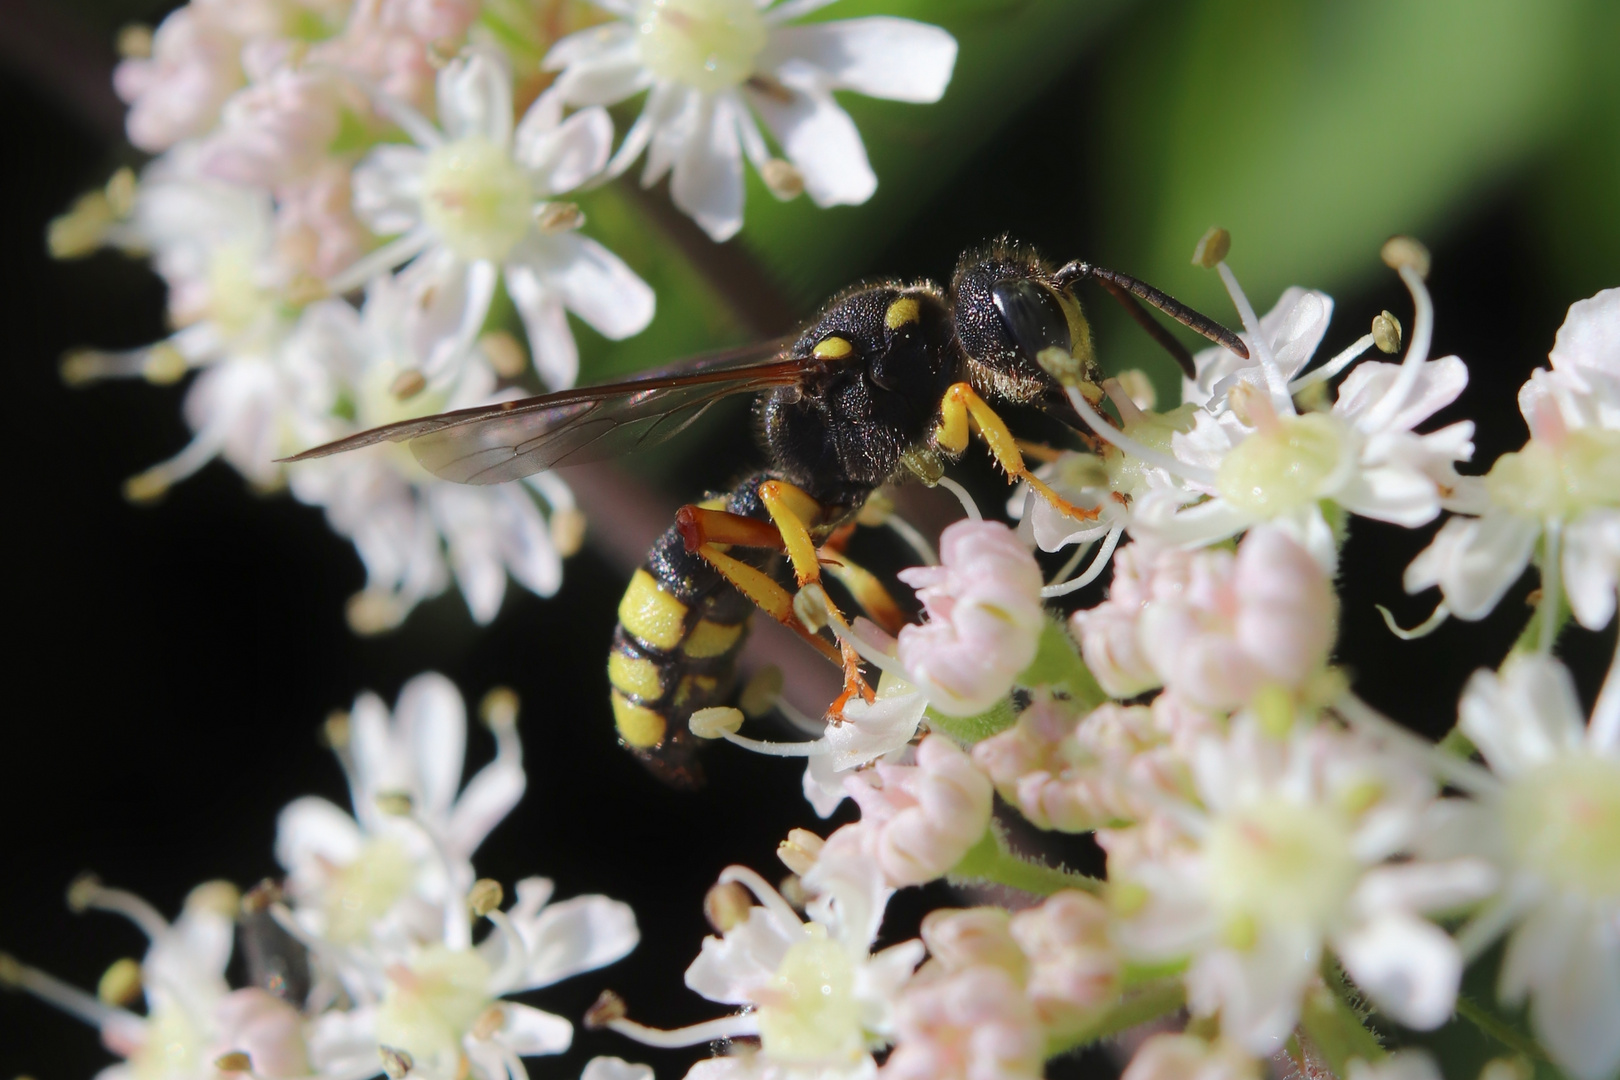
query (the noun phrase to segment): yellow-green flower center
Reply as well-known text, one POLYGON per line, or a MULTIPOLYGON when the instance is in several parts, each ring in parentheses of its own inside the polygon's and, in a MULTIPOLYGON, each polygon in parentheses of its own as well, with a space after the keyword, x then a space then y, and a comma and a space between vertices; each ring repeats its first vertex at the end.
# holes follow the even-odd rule
POLYGON ((390 839, 380 839, 368 842, 356 859, 336 872, 325 895, 325 911, 328 923, 327 934, 334 942, 345 943, 363 940, 376 920, 386 913, 410 886, 415 870, 410 856, 400 844, 390 839))
POLYGON ((376 1038, 381 1045, 406 1050, 420 1063, 448 1058, 453 1062, 460 1054, 461 1039, 493 1002, 488 991, 491 969, 475 950, 452 950, 440 943, 426 947, 408 966, 390 969, 387 989, 377 1015, 376 1038))
POLYGON ((1336 418, 1319 412, 1281 418, 1245 439, 1225 455, 1217 472, 1217 488, 1221 496, 1234 505, 1260 518, 1274 517, 1302 507, 1332 494, 1343 481, 1347 458, 1345 434, 1336 418))
POLYGON ((1361 871, 1352 849, 1350 821, 1328 808, 1269 800, 1226 815, 1217 822, 1204 847, 1209 887, 1232 944, 1242 947, 1252 944, 1257 928, 1271 923, 1325 929, 1337 918, 1361 871))
POLYGON ((227 338, 238 339, 266 328, 275 317, 277 300, 274 292, 261 284, 257 273, 262 260, 257 252, 239 244, 215 249, 210 253, 207 270, 208 298, 208 317, 227 338))
POLYGON ((864 1051, 858 1003, 854 995, 855 969, 847 948, 827 937, 821 926, 812 923, 807 929, 810 936, 789 948, 770 987, 762 994, 758 1017, 763 1050, 776 1062, 810 1064, 849 1059, 864 1051))
POLYGON ((439 146, 428 153, 422 179, 422 217, 450 251, 468 260, 501 260, 530 228, 534 197, 528 178, 505 148, 477 135, 439 146))
POLYGON ((1590 753, 1573 753, 1548 761, 1511 781, 1501 808, 1511 851, 1521 863, 1537 872, 1554 886, 1594 899, 1620 899, 1620 761, 1590 753))
POLYGON ((147 1019, 144 1042, 130 1057, 131 1072, 139 1080, 176 1080, 197 1075, 206 1068, 202 1057, 205 1050, 203 1035, 179 1006, 167 1003, 158 1006, 147 1019))
POLYGON ((738 85, 753 74, 755 59, 768 41, 764 20, 754 0, 648 0, 639 10, 636 23, 642 61, 658 78, 682 83, 704 92, 716 92, 738 85))
POLYGON ((1556 443, 1532 439, 1521 451, 1501 456, 1484 479, 1492 501, 1506 509, 1538 519, 1571 517, 1589 508, 1620 505, 1620 432, 1603 429, 1575 429, 1564 434, 1556 443))

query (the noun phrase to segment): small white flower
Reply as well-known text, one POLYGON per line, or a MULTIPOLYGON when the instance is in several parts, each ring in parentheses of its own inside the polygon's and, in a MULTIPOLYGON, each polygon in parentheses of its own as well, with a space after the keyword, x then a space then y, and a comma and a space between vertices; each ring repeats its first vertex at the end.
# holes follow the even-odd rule
POLYGON ((1323 946, 1330 945, 1352 977, 1386 1014, 1411 1027, 1434 1028, 1450 1017, 1462 965, 1457 948, 1443 930, 1418 916, 1420 912, 1456 907, 1484 895, 1494 878, 1478 859, 1389 863, 1388 859, 1412 848, 1434 782, 1401 759, 1379 753, 1353 737, 1320 725, 1277 740, 1261 734, 1257 724, 1240 715, 1227 737, 1202 739, 1191 757, 1199 805, 1161 808, 1162 822, 1098 835, 1109 856, 1110 881, 1126 914, 1115 930, 1126 954, 1147 960, 1190 960, 1185 977, 1193 1013, 1220 1016, 1221 1032, 1257 1056, 1274 1053, 1297 1023, 1302 995, 1318 976, 1323 946))
POLYGON ((1519 393, 1519 404, 1532 436, 1521 450, 1501 456, 1482 481, 1471 481, 1477 503, 1465 508, 1479 516, 1452 518, 1408 568, 1404 584, 1410 593, 1439 585, 1447 612, 1469 621, 1485 617, 1523 572, 1542 543, 1544 584, 1553 604, 1560 588, 1581 625, 1594 630, 1605 627, 1613 616, 1620 573, 1620 290, 1608 290, 1571 306, 1552 351, 1552 370, 1537 369, 1519 393))
POLYGON ((1478 671, 1467 685, 1459 705, 1459 727, 1477 746, 1502 786, 1479 791, 1475 800, 1447 799, 1440 805, 1426 840, 1427 850, 1440 857, 1471 853, 1491 859, 1502 875, 1501 891, 1458 936, 1471 957, 1512 925, 1497 990, 1509 1007, 1529 1002, 1530 1019, 1538 1039, 1566 1071, 1580 1080, 1603 1080, 1620 1068, 1620 922, 1620 677, 1611 671, 1590 724, 1585 722, 1572 679, 1561 663, 1543 656, 1514 654, 1497 673, 1478 671))
POLYGON ((788 24, 832 0, 594 0, 621 21, 581 31, 557 43, 545 60, 546 69, 560 71, 555 88, 570 105, 609 105, 647 90, 647 100, 609 168, 616 176, 646 152, 643 185, 650 186, 671 172, 671 199, 719 242, 733 236, 742 225, 744 197, 743 158, 748 157, 778 197, 790 197, 802 188, 819 207, 863 203, 872 196, 877 184, 857 128, 832 95, 836 89, 918 104, 938 101, 950 81, 958 47, 953 37, 937 27, 904 19, 879 16, 798 26, 788 24), (791 165, 772 157, 758 121, 762 119, 791 165))
POLYGON ((582 221, 577 209, 550 201, 587 183, 604 168, 610 148, 613 125, 602 108, 585 109, 563 121, 561 97, 544 93, 514 129, 512 111, 512 81, 502 62, 486 52, 473 52, 449 64, 438 78, 438 128, 403 103, 378 96, 378 107, 399 122, 416 144, 381 146, 356 168, 353 179, 355 207, 362 220, 379 235, 400 237, 337 276, 333 287, 344 290, 362 284, 374 274, 415 258, 423 273, 460 298, 454 341, 464 349, 482 327, 499 277, 523 319, 537 370, 553 389, 571 386, 578 373, 578 353, 566 314, 569 310, 615 341, 639 332, 653 317, 654 299, 651 289, 603 245, 570 231, 582 221))

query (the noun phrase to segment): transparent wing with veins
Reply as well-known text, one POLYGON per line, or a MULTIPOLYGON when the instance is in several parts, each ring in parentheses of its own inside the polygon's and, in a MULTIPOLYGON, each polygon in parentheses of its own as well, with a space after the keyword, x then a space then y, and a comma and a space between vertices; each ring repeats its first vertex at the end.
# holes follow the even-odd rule
POLYGON ((621 383, 582 387, 530 398, 465 409, 386 425, 317 447, 284 460, 294 462, 331 455, 382 442, 406 442, 418 461, 433 474, 455 482, 483 485, 503 482, 549 469, 587 463, 655 446, 681 432, 721 398, 797 384, 813 361, 782 359, 791 338, 782 338, 690 361, 621 383))

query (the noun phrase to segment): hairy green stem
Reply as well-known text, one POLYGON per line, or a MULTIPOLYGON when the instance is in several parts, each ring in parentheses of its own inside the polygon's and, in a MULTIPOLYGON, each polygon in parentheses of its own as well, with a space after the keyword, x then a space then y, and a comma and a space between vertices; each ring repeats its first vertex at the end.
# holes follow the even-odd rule
POLYGON ((1372 1064, 1381 1060, 1388 1054, 1377 1035, 1369 1029, 1345 997, 1346 988, 1341 984, 1333 988, 1322 987, 1307 995, 1301 1012, 1300 1026, 1337 1076, 1345 1076, 1349 1060, 1360 1059, 1372 1064))
POLYGON ((1048 1047, 1047 1057, 1054 1057, 1175 1012, 1184 1006, 1186 997, 1184 984, 1179 975, 1151 983, 1129 992, 1081 1031, 1052 1040, 1048 1047))
POLYGON ((1106 883, 1096 878, 1025 859, 1011 851, 993 824, 978 843, 971 848, 950 874, 951 880, 989 882, 1046 897, 1066 889, 1077 889, 1100 895, 1106 883))
POLYGON ((1547 1053, 1531 1038, 1477 1002, 1459 994, 1455 1008, 1456 1015, 1470 1023, 1484 1034, 1519 1054, 1531 1059, 1545 1062, 1549 1060, 1547 1053))

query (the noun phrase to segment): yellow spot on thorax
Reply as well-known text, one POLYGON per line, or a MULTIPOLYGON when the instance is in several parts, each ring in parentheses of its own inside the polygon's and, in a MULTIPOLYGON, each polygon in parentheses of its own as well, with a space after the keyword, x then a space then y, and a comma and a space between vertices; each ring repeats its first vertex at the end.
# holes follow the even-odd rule
POLYGON ((812 350, 812 354, 815 358, 825 360, 836 360, 849 356, 853 351, 853 347, 849 341, 841 337, 835 336, 830 336, 819 342, 812 350))
POLYGON ((884 319, 885 325, 889 330, 894 330, 911 323, 920 322, 920 310, 917 300, 912 297, 901 297, 890 304, 886 311, 884 319))

